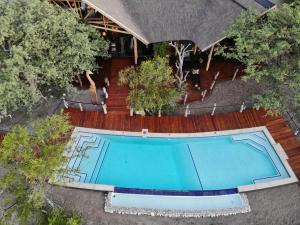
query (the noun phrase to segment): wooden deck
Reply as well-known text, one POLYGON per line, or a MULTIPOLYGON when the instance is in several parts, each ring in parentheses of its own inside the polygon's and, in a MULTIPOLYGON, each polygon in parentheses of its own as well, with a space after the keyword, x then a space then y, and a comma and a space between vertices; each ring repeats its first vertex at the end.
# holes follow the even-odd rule
MULTIPOLYGON (((98 60, 98 63, 101 69, 97 71, 91 76, 95 83, 98 88, 103 87, 104 83, 104 77, 108 77, 110 81, 110 87, 108 87, 108 91, 109 97, 106 102, 109 112, 123 113, 127 113, 128 109, 126 100, 128 96, 128 88, 123 86, 123 87, 118 86, 118 75, 119 71, 127 67, 132 66, 132 59, 127 57, 122 58, 114 58, 106 60, 98 60)), ((190 80, 188 80, 188 94, 187 103, 200 100, 202 99, 201 92, 204 90, 209 89, 217 72, 221 72, 216 82, 223 80, 231 80, 235 71, 240 65, 232 62, 216 59, 211 64, 209 71, 205 71, 206 64, 202 63, 200 67, 200 90, 194 87, 193 86, 190 80)), ((90 84, 83 73, 82 78, 83 87, 88 88, 90 84)), ((237 79, 242 75, 242 71, 241 69, 237 75, 237 79)), ((208 91, 207 96, 211 93, 208 91)), ((74 85, 80 85, 75 83, 74 83, 74 85)), ((183 103, 183 99, 182 101, 179 103, 183 103)))
POLYGON ((282 117, 276 117, 266 116, 264 111, 248 110, 244 111, 243 113, 235 112, 223 114, 217 114, 213 117, 209 115, 196 115, 186 118, 182 116, 164 116, 160 117, 150 116, 145 117, 137 116, 131 117, 125 114, 109 114, 105 115, 99 112, 79 112, 81 110, 69 108, 64 111, 70 115, 70 123, 75 126, 91 128, 126 131, 140 131, 143 129, 149 129, 149 132, 164 133, 183 133, 204 132, 226 130, 246 128, 261 126, 266 126, 272 135, 276 142, 280 143, 289 157, 289 162, 298 178, 300 179, 300 145, 293 133, 293 132, 286 124, 282 117))
MULTIPOLYGON (((232 80, 234 74, 237 68, 241 68, 240 67, 240 65, 236 63, 228 61, 226 61, 218 59, 212 62, 209 71, 206 71, 206 63, 202 63, 200 69, 200 90, 197 90, 195 87, 194 88, 189 80, 188 84, 189 86, 188 90, 188 94, 187 103, 199 100, 202 98, 201 93, 202 91, 206 90, 208 91, 207 96, 212 93, 209 90, 212 83, 214 79, 214 77, 219 71, 219 77, 218 77, 215 85, 220 81, 228 80, 232 80)), ((239 79, 242 75, 244 70, 240 69, 239 70, 237 74, 236 79, 239 79)))

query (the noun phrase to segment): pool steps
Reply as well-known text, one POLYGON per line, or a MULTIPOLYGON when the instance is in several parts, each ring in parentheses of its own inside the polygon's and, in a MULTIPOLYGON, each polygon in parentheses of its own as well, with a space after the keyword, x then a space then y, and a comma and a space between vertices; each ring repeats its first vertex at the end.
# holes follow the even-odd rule
POLYGON ((260 151, 266 154, 271 160, 277 172, 277 174, 273 176, 265 177, 257 179, 253 179, 253 184, 267 182, 269 182, 284 178, 289 178, 287 177, 283 177, 282 174, 285 174, 286 170, 282 164, 283 163, 276 163, 277 161, 282 162, 281 161, 276 152, 275 152, 266 138, 263 133, 257 132, 250 134, 239 134, 232 136, 233 141, 236 141, 245 143, 251 146, 255 149, 260 151))

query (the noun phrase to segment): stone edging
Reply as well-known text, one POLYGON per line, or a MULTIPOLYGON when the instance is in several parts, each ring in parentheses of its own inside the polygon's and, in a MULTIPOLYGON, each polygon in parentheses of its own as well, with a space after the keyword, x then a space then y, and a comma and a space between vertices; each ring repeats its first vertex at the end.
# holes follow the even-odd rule
POLYGON ((110 213, 126 214, 135 215, 159 216, 170 217, 175 217, 188 218, 195 217, 193 218, 210 217, 214 217, 223 216, 234 215, 242 213, 246 213, 251 212, 251 210, 248 199, 246 195, 247 194, 240 194, 243 202, 245 206, 242 208, 231 208, 211 210, 192 211, 176 210, 163 210, 157 209, 135 208, 115 207, 111 205, 111 200, 113 193, 111 192, 109 193, 108 193, 105 200, 105 204, 104 211, 110 213))

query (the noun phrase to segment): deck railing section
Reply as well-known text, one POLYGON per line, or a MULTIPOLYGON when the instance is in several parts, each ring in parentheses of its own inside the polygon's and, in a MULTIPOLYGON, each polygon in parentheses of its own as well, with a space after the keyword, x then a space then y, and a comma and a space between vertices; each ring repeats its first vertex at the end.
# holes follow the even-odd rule
MULTIPOLYGON (((181 115, 187 117, 191 115, 198 115, 209 114, 213 116, 218 113, 237 112, 243 113, 245 109, 253 108, 253 102, 242 102, 241 104, 225 105, 220 105, 216 103, 210 106, 190 106, 189 104, 185 106, 180 110, 174 113, 174 115, 181 115)), ((109 113, 110 110, 114 110, 118 108, 117 106, 112 107, 108 109, 105 103, 96 104, 85 102, 79 101, 69 100, 65 98, 62 98, 52 112, 48 113, 48 115, 57 114, 61 112, 65 108, 78 108, 82 112, 86 111, 90 111, 101 112, 105 114, 109 113)), ((293 131, 295 136, 298 136, 300 133, 300 128, 299 124, 296 119, 289 111, 285 111, 282 115, 293 131)), ((0 137, 6 134, 11 129, 0 129, 0 137)), ((134 114, 128 108, 128 115, 134 116, 134 114)), ((156 116, 161 116, 160 114, 156 116)))
MULTIPOLYGON (((247 109, 254 108, 253 102, 241 102, 240 104, 224 105, 220 105, 216 103, 210 106, 192 106, 188 104, 184 106, 179 110, 174 113, 174 115, 181 115, 187 117, 191 115, 196 115, 209 114, 213 116, 218 113, 237 112, 243 113, 247 109)), ((110 110, 114 110, 119 107, 115 106, 108 109, 104 102, 104 104, 95 104, 78 101, 68 100, 63 98, 56 110, 56 113, 61 107, 68 108, 77 108, 81 111, 93 111, 102 112, 105 114, 109 113, 110 110)), ((287 111, 283 112, 283 116, 296 136, 300 134, 300 127, 297 122, 297 121, 293 115, 287 111)), ((128 109, 128 115, 133 116, 132 110, 128 109)), ((161 113, 156 116, 161 117, 161 113)))

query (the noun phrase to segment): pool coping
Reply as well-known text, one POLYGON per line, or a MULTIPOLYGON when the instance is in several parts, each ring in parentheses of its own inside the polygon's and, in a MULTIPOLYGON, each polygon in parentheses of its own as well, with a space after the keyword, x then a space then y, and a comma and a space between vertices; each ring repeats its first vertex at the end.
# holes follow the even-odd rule
MULTIPOLYGON (((152 133, 145 129, 140 132, 119 131, 98 129, 79 127, 75 127, 70 140, 67 146, 71 146, 78 132, 82 132, 100 134, 126 136, 136 137, 177 138, 187 138, 208 137, 221 136, 226 135, 239 134, 262 131, 266 136, 271 145, 274 149, 278 156, 288 173, 290 177, 288 178, 261 183, 239 186, 237 188, 239 192, 245 192, 258 190, 280 186, 299 182, 294 172, 287 161, 288 157, 280 144, 275 142, 275 141, 271 134, 268 130, 266 126, 261 126, 259 127, 249 128, 230 130, 207 132, 189 133, 152 133)), ((57 180, 53 183, 63 186, 73 188, 93 190, 100 191, 110 192, 114 191, 114 186, 112 185, 95 184, 76 182, 70 182, 67 180, 57 180)))

